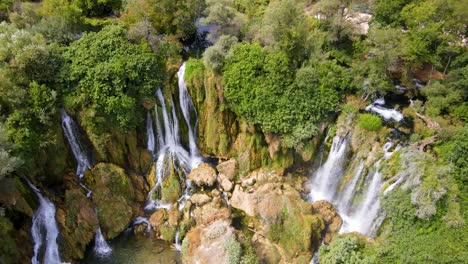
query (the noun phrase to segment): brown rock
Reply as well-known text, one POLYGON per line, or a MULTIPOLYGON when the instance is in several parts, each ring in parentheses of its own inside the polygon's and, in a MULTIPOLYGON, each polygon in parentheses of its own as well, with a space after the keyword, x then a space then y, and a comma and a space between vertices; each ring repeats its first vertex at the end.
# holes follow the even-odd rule
POLYGON ((178 203, 176 203, 172 205, 168 212, 168 224, 170 227, 174 227, 178 226, 181 215, 180 211, 178 209, 178 203))
POLYGON ((208 186, 213 186, 217 178, 216 171, 214 168, 205 163, 203 163, 198 167, 192 170, 189 175, 189 179, 195 183, 196 185, 201 186, 205 185, 208 186))
POLYGON ((342 218, 340 217, 331 203, 327 201, 318 201, 312 204, 313 212, 317 214, 321 217, 325 224, 325 236, 324 240, 325 244, 329 244, 338 233, 342 225, 342 218))
POLYGON ((233 178, 236 176, 238 168, 237 161, 234 159, 230 159, 230 160, 220 163, 216 167, 219 173, 220 178, 222 177, 227 179, 231 181, 235 179, 233 178))
POLYGON ((167 218, 167 214, 165 210, 163 209, 161 209, 155 212, 151 215, 149 220, 150 224, 154 231, 155 230, 159 230, 159 227, 162 226, 167 218))
POLYGON ((192 195, 190 199, 193 203, 199 206, 203 205, 211 201, 211 199, 207 194, 201 193, 197 193, 193 195, 192 195))

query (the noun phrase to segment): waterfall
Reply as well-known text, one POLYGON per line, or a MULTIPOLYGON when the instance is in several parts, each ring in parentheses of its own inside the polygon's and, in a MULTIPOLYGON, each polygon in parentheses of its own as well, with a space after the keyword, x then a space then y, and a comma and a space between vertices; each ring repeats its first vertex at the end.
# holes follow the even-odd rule
MULTIPOLYGON (((62 108, 61 112, 62 118, 62 127, 65 134, 69 143, 76 160, 77 164, 77 169, 76 173, 79 178, 79 183, 81 187, 85 189, 87 193, 86 195, 89 199, 93 191, 86 187, 81 181, 84 175, 84 171, 87 169, 91 169, 92 165, 91 159, 88 155, 85 148, 81 142, 80 137, 79 131, 78 127, 71 117, 62 108)), ((98 256, 104 256, 109 255, 112 251, 111 247, 107 243, 102 234, 100 226, 96 232, 95 239, 95 251, 98 256)))
POLYGON ((71 117, 67 114, 65 110, 61 109, 62 121, 62 127, 66 137, 69 143, 77 163, 77 168, 76 173, 80 180, 83 176, 86 169, 90 169, 92 165, 91 159, 87 155, 85 147, 81 143, 79 131, 78 127, 71 117))
POLYGON ((151 226, 149 221, 148 218, 142 217, 137 217, 131 224, 132 227, 145 223, 147 225, 145 230, 146 232, 150 232, 151 230, 151 226))
POLYGON ((151 117, 151 115, 148 111, 147 116, 147 130, 146 128, 147 134, 147 148, 150 153, 154 154, 155 148, 155 137, 153 127, 153 121, 151 117))
POLYGON ((31 232, 34 244, 34 253, 30 263, 37 264, 41 263, 39 255, 44 242, 45 244, 43 259, 42 263, 53 264, 58 264, 62 263, 59 252, 57 243, 57 239, 59 232, 55 217, 56 209, 53 203, 42 195, 38 188, 28 181, 29 184, 36 194, 39 200, 39 206, 33 216, 31 232))
POLYGON ((101 227, 99 227, 96 233, 95 240, 94 251, 96 255, 96 256, 101 257, 109 256, 112 252, 112 248, 108 245, 103 235, 102 234, 101 227))
POLYGON ((370 105, 365 108, 366 111, 369 111, 377 114, 383 117, 384 119, 389 120, 393 119, 394 120, 400 123, 403 119, 403 115, 401 113, 394 109, 385 108, 383 105, 385 105, 385 101, 383 98, 379 98, 370 105))
POLYGON ((175 236, 175 241, 174 246, 177 252, 178 251, 180 252, 182 248, 182 246, 180 240, 180 232, 178 229, 175 236))
POLYGON ((357 168, 353 178, 351 180, 346 186, 344 190, 340 196, 338 202, 337 201, 338 206, 337 206, 340 213, 344 213, 345 214, 349 212, 350 206, 351 208, 353 198, 355 194, 355 189, 356 185, 359 180, 364 169, 364 162, 365 161, 361 160, 357 168))
MULTIPOLYGON (((158 141, 157 152, 155 156, 156 167, 155 176, 155 184, 148 194, 145 210, 150 210, 162 208, 169 209, 172 205, 164 203, 155 197, 157 192, 161 190, 163 181, 168 169, 167 163, 171 164, 176 168, 180 168, 186 176, 194 168, 198 167, 202 160, 198 153, 196 142, 196 136, 197 116, 195 108, 189 94, 184 80, 185 68, 185 62, 178 71, 179 83, 179 105, 188 128, 189 148, 188 152, 183 146, 180 141, 180 135, 179 122, 176 112, 176 105, 172 99, 171 109, 169 113, 161 89, 156 92, 156 96, 158 101, 161 106, 161 113, 158 112, 158 105, 155 106, 155 114, 156 128, 158 141)), ((178 201, 180 210, 182 209, 186 201, 190 198, 193 188, 190 181, 187 176, 185 179, 185 187, 184 192, 178 201)))
POLYGON ((381 162, 387 159, 396 151, 401 147, 397 146, 394 151, 390 152, 390 150, 394 144, 393 142, 387 142, 383 147, 383 157, 374 164, 374 169, 365 177, 368 184, 367 188, 363 193, 363 198, 356 207, 346 212, 342 215, 343 220, 343 224, 341 232, 351 232, 356 231, 369 236, 375 234, 382 221, 384 220, 384 214, 381 210, 379 195, 383 184, 382 178, 379 169, 381 162))
POLYGON ((186 63, 184 62, 179 70, 177 74, 178 76, 179 100, 182 112, 185 120, 188 126, 189 145, 190 153, 193 157, 194 156, 198 155, 198 151, 195 139, 196 139, 195 131, 197 126, 197 114, 192 100, 187 90, 187 87, 184 79, 185 73, 186 63), (192 120, 191 116, 192 112, 194 116, 195 122, 193 125, 191 121, 192 120))
POLYGON ((346 157, 347 143, 347 138, 342 139, 337 136, 335 136, 327 159, 324 164, 321 165, 314 174, 311 182, 310 183, 310 187, 311 189, 309 195, 310 200, 314 201, 323 200, 333 201, 335 197, 336 192, 338 184, 343 173, 343 170, 346 157))

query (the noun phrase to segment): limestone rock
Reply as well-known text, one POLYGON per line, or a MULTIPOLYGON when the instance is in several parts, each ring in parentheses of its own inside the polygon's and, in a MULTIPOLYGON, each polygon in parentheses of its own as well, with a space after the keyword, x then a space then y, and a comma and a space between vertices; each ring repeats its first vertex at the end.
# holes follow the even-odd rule
POLYGON ((188 246, 183 252, 184 263, 202 263, 209 264, 228 263, 229 255, 228 248, 229 243, 237 243, 234 232, 234 228, 230 226, 230 222, 223 220, 218 220, 207 226, 200 226, 190 230, 184 240, 183 244, 188 246))
POLYGON ((221 187, 222 187, 224 191, 228 192, 232 191, 234 185, 232 181, 227 178, 224 174, 219 174, 220 181, 221 187))
POLYGON ((216 197, 219 199, 213 199, 213 201, 209 203, 202 206, 197 206, 193 211, 193 217, 198 225, 207 225, 217 220, 223 219, 227 220, 230 219, 230 210, 225 206, 223 206, 223 201, 220 197, 216 197))
POLYGON ((323 220, 326 226, 325 230, 326 230, 324 241, 328 245, 338 233, 343 223, 342 218, 338 214, 333 206, 330 202, 321 200, 323 201, 318 201, 312 204, 313 209, 314 213, 319 214, 323 220))
POLYGON ((180 211, 178 209, 178 203, 176 203, 172 205, 168 212, 168 225, 171 227, 176 227, 178 226, 181 215, 180 211))
POLYGON ((222 178, 220 177, 227 179, 231 181, 233 181, 235 176, 236 176, 238 168, 237 161, 234 159, 230 159, 230 160, 223 162, 219 163, 216 167, 219 173, 219 177, 222 178))
POLYGON ((205 163, 203 163, 198 167, 192 170, 188 176, 190 180, 194 182, 197 186, 202 186, 204 185, 209 186, 213 186, 217 178, 216 171, 214 168, 205 163))
POLYGON ((159 228, 163 225, 167 218, 167 214, 165 210, 164 209, 160 209, 152 214, 149 219, 150 224, 154 231, 155 230, 159 230, 159 228))
POLYGON ((193 195, 192 195, 190 199, 193 203, 199 206, 203 205, 211 201, 211 199, 207 194, 201 193, 197 193, 193 195))

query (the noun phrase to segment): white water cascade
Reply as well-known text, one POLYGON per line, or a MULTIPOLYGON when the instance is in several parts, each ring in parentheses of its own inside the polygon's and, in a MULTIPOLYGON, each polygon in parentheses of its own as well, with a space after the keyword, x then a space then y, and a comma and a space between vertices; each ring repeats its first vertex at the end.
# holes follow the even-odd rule
POLYGON ((55 217, 56 209, 53 203, 42 195, 38 188, 28 181, 29 184, 36 194, 39 200, 39 206, 33 216, 31 232, 34 244, 34 253, 30 263, 37 264, 41 263, 40 256, 43 249, 42 263, 53 264, 60 264, 62 263, 59 252, 57 243, 57 239, 59 232, 55 217))
MULTIPOLYGON (((79 131, 78 127, 71 117, 62 108, 61 112, 62 116, 62 127, 65 134, 69 143, 76 160, 77 164, 77 169, 76 173, 79 178, 79 184, 87 191, 87 195, 88 199, 92 193, 92 191, 84 185, 81 181, 84 175, 84 171, 87 169, 91 169, 92 165, 91 159, 88 155, 86 149, 81 142, 80 137, 79 131)), ((102 234, 100 225, 95 236, 95 245, 94 250, 97 256, 106 256, 112 253, 112 249, 107 243, 102 234)))
MULTIPOLYGON (((383 182, 379 168, 380 164, 391 156, 401 146, 396 146, 393 152, 389 151, 394 145, 393 141, 386 143, 383 147, 383 155, 381 159, 374 163, 373 168, 369 173, 365 174, 364 160, 355 160, 351 162, 353 170, 352 178, 343 186, 340 189, 340 183, 345 175, 345 168, 348 140, 335 136, 330 151, 326 160, 312 175, 309 185, 310 192, 308 199, 314 202, 320 200, 326 200, 334 204, 343 220, 343 225, 340 232, 351 232, 355 231, 370 236, 375 234, 385 217, 384 211, 382 213, 379 197, 383 182), (359 196, 359 200, 354 198, 359 196)), ((399 184, 398 180, 386 190, 384 194, 391 191, 395 186, 399 184)))
POLYGON ((336 135, 333 139, 332 145, 326 161, 317 169, 313 175, 312 179, 309 183, 310 187, 309 200, 314 201, 323 200, 334 201, 337 189, 338 184, 343 174, 346 157, 346 153, 348 141, 347 138, 342 139, 336 135))
POLYGON ((78 127, 71 117, 63 109, 61 110, 62 120, 62 127, 66 137, 69 143, 77 163, 77 168, 76 173, 80 180, 83 176, 86 169, 90 169, 92 165, 91 159, 87 155, 85 147, 81 143, 79 131, 78 127))
MULTIPOLYGON (((158 105, 155 106, 155 115, 157 138, 157 152, 156 157, 155 185, 149 193, 147 200, 146 210, 150 210, 162 208, 169 209, 172 204, 166 204, 154 197, 157 191, 161 191, 163 181, 165 177, 169 173, 167 163, 171 164, 176 168, 180 168, 186 176, 192 169, 197 167, 202 162, 196 143, 196 136, 197 114, 189 94, 184 80, 185 62, 178 72, 179 82, 179 105, 188 128, 189 150, 187 151, 182 145, 180 141, 180 136, 179 121, 176 114, 176 106, 172 100, 171 111, 169 114, 165 99, 160 89, 156 92, 157 99, 161 107, 161 115, 158 111, 158 105)), ((187 201, 190 197, 192 192, 192 185, 189 179, 185 176, 185 188, 184 192, 178 201, 180 211, 187 201)))
POLYGON ((403 119, 403 114, 394 109, 384 108, 385 102, 386 101, 382 98, 379 99, 375 100, 372 104, 366 107, 365 110, 368 111, 375 113, 381 116, 386 120, 390 120, 392 119, 400 123, 403 119))
MULTIPOLYGON (((393 152, 390 151, 394 144, 393 142, 387 142, 383 147, 383 157, 375 163, 374 162, 373 171, 369 172, 366 177, 367 187, 363 193, 361 201, 353 207, 347 206, 343 211, 339 210, 343 219, 343 224, 341 232, 351 232, 356 231, 369 236, 374 235, 380 224, 383 220, 384 216, 383 212, 381 212, 381 208, 379 196, 383 183, 379 168, 381 163, 392 155, 392 154, 401 147, 397 146, 393 152)), ((356 178, 361 176, 355 175, 356 178)))
POLYGON ((94 251, 97 256, 102 257, 108 256, 112 253, 112 249, 108 244, 105 239, 103 235, 100 227, 99 227, 96 233, 95 240, 94 251))
POLYGON ((153 121, 150 113, 148 111, 147 116, 147 148, 150 153, 154 155, 155 147, 155 138, 153 126, 153 121))

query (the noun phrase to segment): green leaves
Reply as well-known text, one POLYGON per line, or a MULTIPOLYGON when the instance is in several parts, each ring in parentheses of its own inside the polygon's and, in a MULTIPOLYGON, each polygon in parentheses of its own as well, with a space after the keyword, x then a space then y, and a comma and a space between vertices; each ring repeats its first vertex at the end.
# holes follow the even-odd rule
POLYGON ((382 126, 382 120, 378 117, 371 114, 363 114, 359 115, 359 126, 364 129, 371 131, 379 131, 382 126))
POLYGON ((69 61, 68 67, 65 69, 66 79, 69 83, 71 88, 65 93, 77 97, 85 96, 81 103, 80 108, 95 108, 99 111, 108 115, 112 123, 125 130, 135 127, 139 120, 137 113, 141 108, 140 101, 146 97, 151 97, 161 84, 163 68, 161 60, 146 47, 133 44, 127 39, 125 29, 117 26, 110 26, 97 33, 88 33, 79 40, 73 43, 64 55, 69 61))

